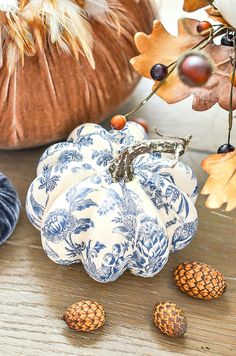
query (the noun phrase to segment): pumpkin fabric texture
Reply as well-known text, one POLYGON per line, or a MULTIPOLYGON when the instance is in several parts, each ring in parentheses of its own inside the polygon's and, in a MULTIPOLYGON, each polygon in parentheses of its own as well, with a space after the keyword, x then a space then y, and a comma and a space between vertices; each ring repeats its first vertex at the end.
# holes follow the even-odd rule
MULTIPOLYGON (((114 9, 119 26, 115 27, 114 23, 92 18, 88 20, 92 28, 93 44, 93 56, 96 66, 94 70, 86 58, 81 54, 78 59, 71 55, 63 52, 56 44, 52 44, 49 40, 45 41, 42 51, 37 51, 34 56, 24 56, 24 67, 19 61, 16 68, 10 76, 6 63, 1 69, 0 84, 0 133, 0 148, 26 148, 54 142, 66 137, 77 125, 87 122, 100 122, 126 100, 136 85, 139 77, 133 70, 128 60, 137 54, 133 39, 134 34, 138 31, 150 32, 152 24, 153 15, 150 3, 145 0, 138 2, 134 1, 118 0, 114 9)), ((115 2, 112 0, 108 0, 109 5, 115 2)), ((0 26, 4 26, 1 22, 0 15, 0 26)))
POLYGON ((173 160, 162 156, 158 153, 147 153, 136 157, 133 162, 133 179, 128 182, 123 181, 114 182, 109 169, 110 164, 127 148, 147 139, 144 129, 136 122, 129 122, 122 131, 107 131, 97 124, 84 124, 73 131, 66 142, 55 144, 46 150, 39 162, 36 179, 32 183, 27 194, 26 210, 31 223, 41 231, 42 245, 48 257, 57 263, 65 265, 82 262, 89 275, 97 281, 102 282, 114 281, 127 269, 137 276, 151 277, 160 271, 168 260, 169 252, 181 249, 191 241, 197 228, 197 213, 194 205, 197 195, 197 180, 191 169, 179 161, 173 168, 173 160))
POLYGON ((0 244, 4 243, 11 235, 14 230, 16 225, 19 218, 20 210, 20 203, 17 192, 8 178, 0 172, 0 244))

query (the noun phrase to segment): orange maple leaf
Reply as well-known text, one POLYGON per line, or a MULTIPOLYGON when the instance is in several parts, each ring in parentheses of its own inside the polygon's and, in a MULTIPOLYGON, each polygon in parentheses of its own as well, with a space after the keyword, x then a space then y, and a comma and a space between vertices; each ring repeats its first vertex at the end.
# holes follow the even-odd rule
POLYGON ((184 3, 184 11, 191 12, 195 11, 203 7, 205 7, 210 4, 210 1, 204 0, 185 0, 184 3))
MULTIPOLYGON (((214 104, 218 103, 223 108, 229 110, 229 100, 231 84, 230 79, 230 75, 232 68, 229 57, 233 56, 233 49, 230 47, 216 45, 212 43, 202 50, 205 55, 211 58, 215 68, 215 71, 205 86, 200 88, 193 88, 186 85, 180 80, 176 69, 170 75, 157 92, 157 95, 170 104, 175 103, 184 99, 193 94, 193 109, 199 111, 209 110, 214 104)), ((185 53, 204 39, 204 38, 197 33, 196 28, 198 21, 190 19, 182 19, 178 21, 179 34, 177 38, 168 33, 159 21, 154 21, 152 34, 148 35, 138 32, 135 36, 135 43, 140 55, 131 59, 131 63, 137 72, 143 76, 151 79, 150 71, 154 64, 158 63, 162 63, 168 66, 169 65, 180 58, 185 53)), ((236 109, 236 94, 233 103, 233 109, 236 109)), ((159 84, 156 81, 153 89, 159 84)))
POLYGON ((223 17, 218 10, 212 7, 208 8, 207 7, 206 11, 209 17, 210 18, 216 22, 224 24, 224 25, 228 25, 228 24, 224 18, 223 17))
POLYGON ((204 195, 209 195, 206 201, 206 207, 212 209, 216 209, 220 208, 223 204, 227 203, 226 211, 231 211, 236 208, 236 149, 235 151, 225 154, 214 154, 208 157, 203 161, 201 165, 204 170, 209 174, 209 176, 201 192, 204 195))

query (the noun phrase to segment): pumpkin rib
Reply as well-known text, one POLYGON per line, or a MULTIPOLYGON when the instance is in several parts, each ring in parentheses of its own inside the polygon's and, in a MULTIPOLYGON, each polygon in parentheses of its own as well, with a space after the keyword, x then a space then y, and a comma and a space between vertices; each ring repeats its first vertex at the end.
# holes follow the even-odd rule
POLYGON ((182 249, 192 240, 197 228, 197 213, 195 205, 197 193, 195 176, 190 168, 179 162, 166 158, 160 153, 173 153, 174 147, 178 151, 175 140, 159 140, 156 151, 151 153, 133 149, 153 145, 153 140, 147 141, 145 130, 140 124, 131 121, 121 130, 106 130, 99 125, 86 123, 73 130, 66 142, 55 144, 47 149, 40 160, 37 171, 38 175, 32 183, 27 194, 26 207, 27 214, 32 224, 41 231, 42 246, 49 258, 56 263, 64 265, 82 262, 85 269, 92 278, 103 283, 114 281, 128 268, 135 276, 152 277, 161 270, 168 260, 169 252, 182 249), (118 175, 112 175, 110 167, 121 160, 123 154, 128 148, 137 155, 123 161, 132 164, 132 177, 117 179, 118 175))

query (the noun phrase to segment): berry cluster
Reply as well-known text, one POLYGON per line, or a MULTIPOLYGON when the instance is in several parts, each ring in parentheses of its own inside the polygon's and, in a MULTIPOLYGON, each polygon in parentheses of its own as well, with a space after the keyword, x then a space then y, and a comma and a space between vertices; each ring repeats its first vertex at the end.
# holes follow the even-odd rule
MULTIPOLYGON (((132 113, 136 111, 149 100, 152 96, 168 78, 175 69, 177 69, 179 77, 182 81, 185 84, 192 87, 202 87, 207 83, 213 72, 213 65, 206 55, 199 51, 204 48, 210 43, 212 43, 213 39, 221 34, 221 45, 229 46, 235 48, 235 58, 236 56, 236 33, 233 29, 225 28, 221 25, 215 30, 209 21, 201 21, 197 24, 196 31, 202 36, 206 36, 206 38, 184 55, 174 62, 168 65, 161 63, 157 63, 153 65, 150 71, 150 75, 153 80, 159 83, 148 97, 139 104, 136 109, 125 115, 115 115, 111 120, 112 129, 121 130, 126 126, 126 118, 132 113)), ((224 154, 234 151, 235 148, 230 144, 230 132, 233 124, 229 124, 229 133, 228 142, 219 147, 217 153, 224 154)), ((236 57, 232 62, 233 70, 230 75, 231 87, 231 95, 234 87, 236 87, 236 76, 235 72, 236 64, 236 57)), ((138 122, 147 130, 146 123, 138 122)), ((232 117, 232 109, 228 116, 232 117)), ((229 122, 233 120, 230 118, 229 122)))

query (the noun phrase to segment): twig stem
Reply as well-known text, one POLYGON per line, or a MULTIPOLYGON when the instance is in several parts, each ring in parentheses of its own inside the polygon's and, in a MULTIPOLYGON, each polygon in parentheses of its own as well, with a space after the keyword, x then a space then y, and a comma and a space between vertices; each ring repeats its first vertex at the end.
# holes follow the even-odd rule
POLYGON ((236 35, 235 33, 233 41, 234 43, 234 58, 232 59, 232 63, 233 69, 231 81, 230 100, 229 112, 228 123, 228 144, 230 144, 232 127, 233 127, 233 100, 234 86, 236 70, 236 35))
POLYGON ((176 68, 176 64, 174 63, 170 64, 175 66, 169 70, 168 74, 165 79, 158 83, 158 84, 146 98, 136 107, 132 110, 123 116, 127 117, 126 118, 134 113, 139 110, 142 106, 146 104, 158 90, 163 84, 170 75, 175 69, 176 68))

